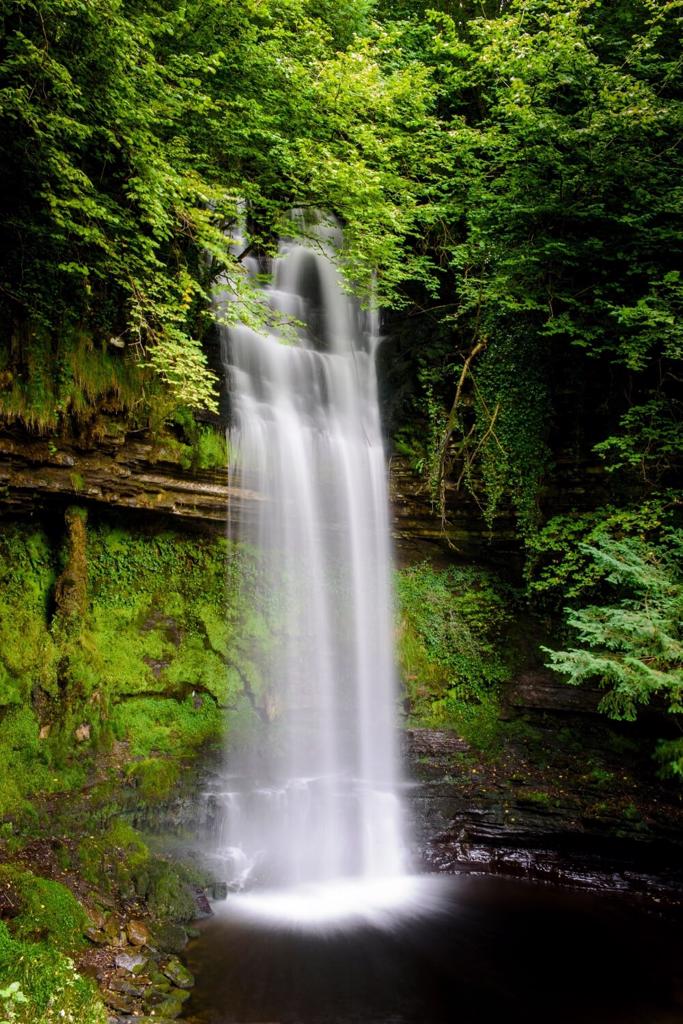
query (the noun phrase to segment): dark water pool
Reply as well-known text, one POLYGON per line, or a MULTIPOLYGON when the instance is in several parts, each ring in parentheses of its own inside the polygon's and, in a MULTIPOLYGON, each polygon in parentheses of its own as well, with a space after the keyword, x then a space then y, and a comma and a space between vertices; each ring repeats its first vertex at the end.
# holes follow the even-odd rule
POLYGON ((680 923, 610 899, 490 878, 445 878, 423 879, 408 910, 375 913, 328 928, 319 924, 294 925, 281 915, 275 921, 266 915, 243 913, 229 899, 214 918, 206 921, 188 951, 188 961, 199 982, 187 1013, 206 1024, 276 1024, 486 1024, 511 1020, 535 1024, 683 1024, 683 945, 680 923))

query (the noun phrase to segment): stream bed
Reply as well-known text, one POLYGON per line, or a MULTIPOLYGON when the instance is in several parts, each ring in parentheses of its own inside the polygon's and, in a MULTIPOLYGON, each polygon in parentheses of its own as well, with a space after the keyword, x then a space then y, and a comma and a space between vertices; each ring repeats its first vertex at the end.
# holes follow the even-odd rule
POLYGON ((398 902, 379 899, 359 902, 354 913, 328 914, 314 894, 302 913, 266 894, 229 897, 200 928, 200 936, 188 947, 187 960, 198 981, 186 1014, 204 1024, 487 1024, 519 1020, 531 1024, 679 1024, 683 1019, 683 939, 681 920, 623 900, 491 877, 425 876, 411 880, 410 892, 398 902))

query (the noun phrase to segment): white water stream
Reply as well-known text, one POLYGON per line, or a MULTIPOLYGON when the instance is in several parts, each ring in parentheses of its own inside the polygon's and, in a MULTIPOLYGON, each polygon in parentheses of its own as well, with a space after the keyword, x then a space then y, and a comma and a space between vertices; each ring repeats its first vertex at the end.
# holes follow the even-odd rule
POLYGON ((341 288, 332 255, 335 230, 320 227, 315 245, 282 242, 265 297, 272 309, 307 326, 265 335, 243 326, 224 329, 224 354, 232 404, 231 473, 260 496, 256 518, 241 527, 239 539, 253 544, 259 555, 270 624, 253 654, 259 682, 253 698, 267 722, 228 764, 233 775, 217 798, 221 817, 217 851, 230 866, 229 879, 236 887, 254 878, 272 888, 365 880, 373 884, 402 879, 405 867, 397 771, 390 545, 385 460, 378 405, 375 364, 377 325, 341 288))

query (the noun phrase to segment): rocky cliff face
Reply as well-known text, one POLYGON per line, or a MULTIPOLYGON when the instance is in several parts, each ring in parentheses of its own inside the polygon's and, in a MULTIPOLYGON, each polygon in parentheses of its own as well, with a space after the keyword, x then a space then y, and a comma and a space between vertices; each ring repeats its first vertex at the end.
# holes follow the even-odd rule
MULTIPOLYGON (((110 435, 96 442, 43 438, 18 430, 0 432, 0 507, 5 515, 25 516, 40 512, 61 511, 74 502, 87 506, 149 514, 223 530, 229 517, 234 521, 248 515, 262 498, 255 490, 228 482, 227 469, 202 470, 185 467, 172 444, 154 443, 128 435, 110 435)), ((449 543, 471 552, 490 542, 492 535, 484 533, 465 503, 450 517, 445 533, 421 482, 402 459, 391 460, 393 534, 402 558, 449 549, 449 543)), ((506 531, 496 531, 499 543, 506 531)))
MULTIPOLYGON (((584 755, 564 764, 564 779, 571 772, 571 784, 566 788, 560 771, 554 781, 511 752, 503 766, 476 760, 465 742, 450 730, 412 729, 405 733, 405 756, 411 779, 405 791, 413 828, 415 854, 423 868, 430 871, 480 873, 510 876, 648 899, 671 906, 680 906, 683 881, 681 870, 681 804, 676 794, 630 774, 615 775, 608 788, 592 773, 581 774, 581 760, 590 762, 592 729, 584 723, 579 727, 585 739, 584 755)), ((561 726, 577 728, 576 719, 553 717, 543 723, 549 745, 561 726)))
MULTIPOLYGON (((146 514, 220 530, 224 529, 229 515, 233 522, 248 516, 262 498, 255 490, 228 479, 227 469, 198 469, 186 466, 173 443, 153 442, 131 434, 111 433, 96 441, 40 437, 18 429, 0 430, 0 513, 25 517, 41 511, 61 511, 74 502, 83 505, 146 514)), ((503 510, 492 529, 487 528, 474 499, 451 484, 446 491, 446 517, 441 521, 427 486, 405 458, 395 456, 389 459, 392 531, 399 562, 406 563, 425 557, 436 559, 462 559, 511 565, 522 564, 511 512, 503 510)), ((597 467, 575 465, 568 461, 559 471, 543 497, 548 515, 598 500, 605 476, 597 467)))
POLYGON ((177 519, 224 526, 229 505, 233 516, 242 516, 260 497, 252 491, 228 485, 227 470, 193 470, 184 468, 174 448, 129 437, 107 437, 96 444, 41 438, 15 431, 0 433, 0 503, 4 512, 21 516, 45 510, 55 510, 73 503, 156 514, 177 519))

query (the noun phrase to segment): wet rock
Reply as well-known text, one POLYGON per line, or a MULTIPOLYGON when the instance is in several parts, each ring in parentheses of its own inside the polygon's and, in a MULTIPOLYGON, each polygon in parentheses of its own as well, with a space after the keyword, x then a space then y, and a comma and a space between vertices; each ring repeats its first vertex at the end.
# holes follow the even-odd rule
POLYGON ((96 907, 87 907, 86 912, 91 923, 94 928, 99 931, 104 931, 106 927, 106 919, 104 914, 96 907))
POLYGON ((212 885, 210 890, 211 894, 211 898, 215 901, 222 901, 228 898, 228 884, 224 882, 217 882, 212 885))
POLYGON ((147 958, 139 953, 131 954, 122 953, 116 956, 115 961, 116 968, 121 968, 131 973, 140 973, 147 964, 147 958))
POLYGON ((177 959, 173 957, 162 969, 163 974, 171 981, 173 985, 180 989, 190 989, 194 984, 194 978, 190 971, 177 959))
POLYGON ((109 990, 115 992, 125 995, 138 998, 142 997, 144 993, 144 988, 132 984, 127 978, 114 977, 110 979, 108 986, 109 990))
POLYGON ((202 887, 193 887, 193 895, 196 907, 198 919, 212 916, 213 914, 206 892, 202 887))
POLYGON ((142 921, 136 920, 130 920, 126 927, 126 932, 128 940, 133 946, 141 946, 148 945, 150 937, 149 931, 147 927, 142 921))
POLYGON ((127 1013, 133 1013, 135 1006, 135 1002, 133 998, 125 994, 105 989, 102 994, 103 999, 106 1004, 114 1009, 127 1013))
POLYGON ((94 945, 106 946, 110 944, 110 938, 105 932, 94 927, 91 926, 86 928, 84 934, 94 945))
POLYGON ((170 996, 157 1006, 155 1016, 164 1016, 171 1019, 174 1019, 180 1016, 183 1010, 184 1003, 189 997, 189 993, 175 989, 170 996))
POLYGON ((565 712, 571 711, 586 714, 596 714, 601 699, 605 694, 599 687, 581 686, 567 686, 566 682, 548 670, 529 670, 519 674, 509 686, 506 695, 507 702, 513 707, 565 712))
POLYGON ((179 953, 185 948, 189 940, 188 931, 180 925, 170 923, 159 926, 155 929, 153 939, 155 946, 163 952, 172 953, 179 953))
POLYGON ((173 988, 169 980, 158 972, 153 972, 150 979, 150 983, 144 994, 144 1002, 147 1007, 154 1007, 168 998, 173 988))

